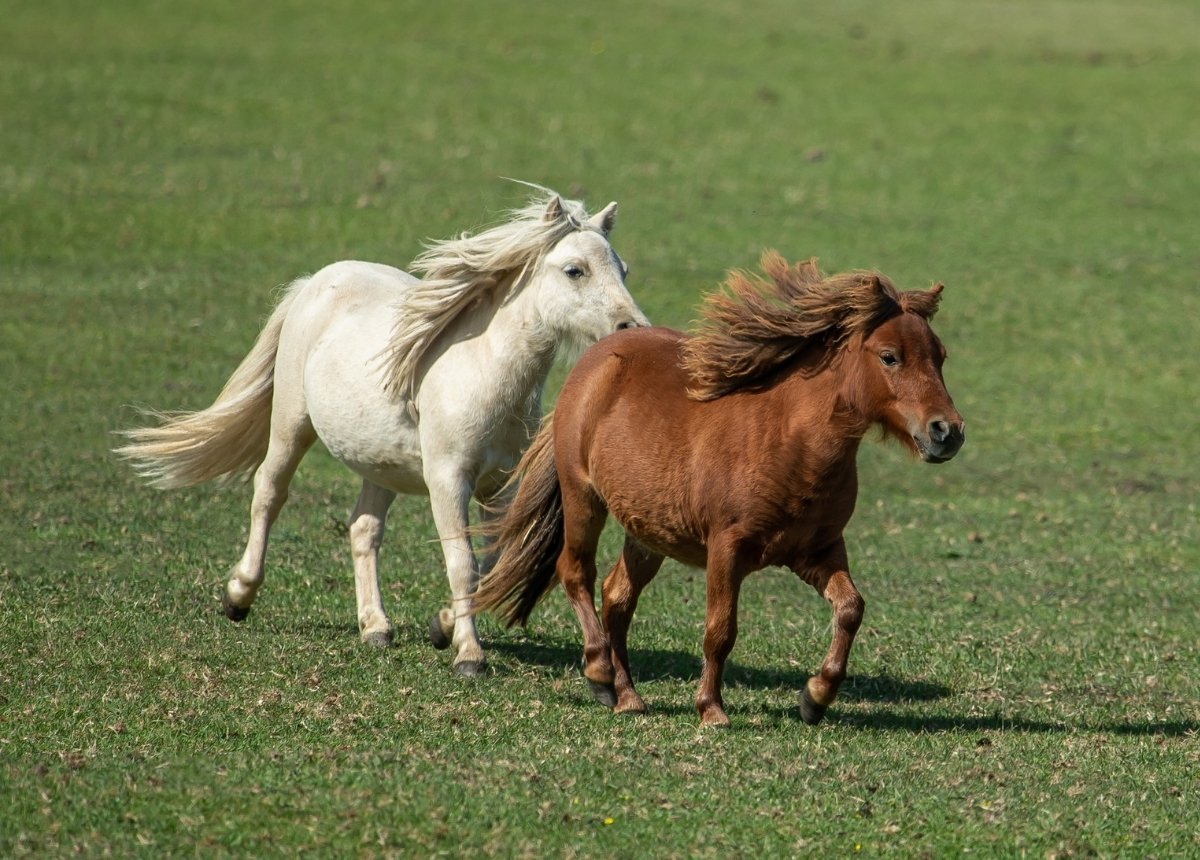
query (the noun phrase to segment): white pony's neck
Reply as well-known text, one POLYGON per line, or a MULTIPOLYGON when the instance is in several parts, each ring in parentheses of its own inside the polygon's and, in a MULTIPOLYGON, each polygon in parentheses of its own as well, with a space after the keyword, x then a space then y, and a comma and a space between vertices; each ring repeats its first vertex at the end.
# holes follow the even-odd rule
MULTIPOLYGON (((549 324, 538 308, 536 279, 541 273, 536 273, 522 285, 501 284, 494 292, 494 309, 489 309, 492 317, 479 338, 481 348, 478 355, 482 370, 501 382, 496 387, 497 393, 514 407, 533 398, 538 398, 551 368, 561 337, 549 324)), ((514 273, 513 278, 520 277, 520 273, 514 273)))

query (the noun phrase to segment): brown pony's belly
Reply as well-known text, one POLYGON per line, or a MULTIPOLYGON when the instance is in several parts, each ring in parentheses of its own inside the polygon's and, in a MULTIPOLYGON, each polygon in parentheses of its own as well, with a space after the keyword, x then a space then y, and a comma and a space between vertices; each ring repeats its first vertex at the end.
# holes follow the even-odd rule
POLYGON ((639 516, 622 516, 621 513, 610 508, 610 512, 628 534, 649 550, 688 565, 701 568, 707 567, 707 549, 704 541, 678 529, 664 526, 663 522, 658 522, 639 516))

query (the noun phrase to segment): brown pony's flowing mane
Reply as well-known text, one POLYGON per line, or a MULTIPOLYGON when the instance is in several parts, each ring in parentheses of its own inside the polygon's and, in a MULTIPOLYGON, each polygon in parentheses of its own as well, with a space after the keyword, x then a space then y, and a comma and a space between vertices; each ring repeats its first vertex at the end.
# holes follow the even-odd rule
POLYGON ((682 345, 682 365, 692 379, 687 394, 695 400, 710 400, 759 383, 818 341, 832 347, 852 335, 868 333, 889 318, 908 311, 929 320, 937 310, 942 284, 935 284, 930 290, 901 292, 882 274, 870 271, 855 271, 829 276, 821 274, 815 258, 791 266, 778 252, 766 251, 759 263, 767 278, 743 271, 730 272, 724 290, 709 294, 702 305, 698 329, 682 345))

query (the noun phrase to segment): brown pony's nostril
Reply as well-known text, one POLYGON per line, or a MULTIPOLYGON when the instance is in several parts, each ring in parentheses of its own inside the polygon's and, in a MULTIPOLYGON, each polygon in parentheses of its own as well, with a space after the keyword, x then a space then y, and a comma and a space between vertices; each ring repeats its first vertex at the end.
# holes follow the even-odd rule
POLYGON ((951 435, 951 426, 946 420, 937 420, 930 423, 929 428, 929 434, 932 441, 936 444, 944 444, 951 435))

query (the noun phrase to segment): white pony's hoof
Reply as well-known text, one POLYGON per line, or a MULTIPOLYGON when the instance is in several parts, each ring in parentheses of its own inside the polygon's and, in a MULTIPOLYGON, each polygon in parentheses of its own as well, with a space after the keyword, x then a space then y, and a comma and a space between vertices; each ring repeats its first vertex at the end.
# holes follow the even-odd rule
POLYGON ((224 613, 227 618, 235 622, 239 622, 245 619, 250 611, 250 607, 238 607, 231 602, 227 591, 222 591, 222 608, 224 613))
POLYGON ((454 664, 454 670, 459 676, 471 678, 480 677, 485 674, 486 668, 486 662, 482 660, 477 661, 469 660, 465 660, 454 664))
POLYGON ((432 617, 429 627, 428 632, 429 639, 433 647, 438 650, 444 650, 450 646, 451 640, 441 625, 439 613, 435 613, 432 617))
POLYGON ((393 634, 389 629, 382 631, 376 631, 362 635, 362 642, 367 645, 378 648, 389 648, 393 643, 393 634))

